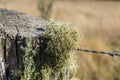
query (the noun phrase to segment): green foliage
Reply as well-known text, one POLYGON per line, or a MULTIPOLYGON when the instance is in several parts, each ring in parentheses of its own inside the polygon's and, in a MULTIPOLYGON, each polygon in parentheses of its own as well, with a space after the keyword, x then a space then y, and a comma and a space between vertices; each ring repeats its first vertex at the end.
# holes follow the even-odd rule
POLYGON ((73 80, 73 77, 75 80, 76 68, 76 62, 74 58, 74 53, 72 52, 72 48, 73 50, 77 41, 78 34, 77 33, 75 29, 74 31, 74 26, 72 24, 58 21, 50 20, 49 20, 47 25, 45 26, 45 30, 41 37, 40 38, 38 42, 39 43, 31 44, 34 42, 29 40, 27 42, 27 46, 25 47, 21 47, 24 53, 23 60, 23 69, 21 70, 22 72, 20 76, 20 80, 55 80, 53 79, 57 78, 57 80, 65 80, 67 75, 69 75, 69 79, 73 80), (66 68, 69 69, 69 74, 66 74, 66 68))
POLYGON ((15 70, 11 70, 12 80, 14 80, 22 76, 23 71, 18 69, 13 69, 15 70))
POLYGON ((22 48, 25 52, 25 54, 23 58, 24 69, 23 76, 22 75, 21 80, 35 80, 35 77, 37 73, 35 70, 35 65, 34 58, 36 55, 37 53, 35 48, 33 51, 32 44, 28 43, 27 46, 22 48))
POLYGON ((54 0, 38 0, 38 9, 40 13, 40 15, 42 18, 49 19, 50 17, 52 12, 52 8, 54 0))
POLYGON ((66 59, 70 57, 70 55, 68 53, 73 49, 75 45, 75 41, 77 41, 77 32, 73 30, 72 26, 73 27, 71 24, 69 24, 62 22, 54 21, 50 20, 48 24, 45 28, 46 28, 46 30, 44 34, 44 38, 45 37, 50 39, 48 43, 47 41, 47 44, 46 53, 48 53, 47 55, 52 57, 52 58, 57 60, 54 61, 54 65, 50 60, 52 60, 51 58, 49 61, 49 58, 47 58, 48 60, 47 59, 48 63, 46 63, 51 65, 51 67, 54 67, 58 69, 60 68, 60 69, 67 64, 64 64, 68 62, 64 60, 68 60, 66 59))
POLYGON ((37 80, 35 79, 38 73, 36 72, 35 68, 36 64, 35 66, 34 56, 35 57, 37 53, 37 48, 33 49, 32 42, 33 41, 28 41, 27 45, 25 47, 21 46, 21 50, 22 50, 24 54, 23 59, 23 65, 21 69, 21 67, 11 71, 13 76, 12 79, 15 80, 16 78, 20 78, 20 80, 37 80))
MULTIPOLYGON (((75 42, 77 42, 77 38, 78 36, 77 32, 72 28, 75 28, 72 24, 58 21, 51 20, 50 19, 48 24, 45 28, 46 32, 45 30, 45 33, 43 34, 45 38, 51 39, 46 43, 47 47, 45 50, 47 54, 46 57, 46 63, 51 69, 53 73, 57 73, 57 75, 58 75, 60 79, 58 80, 64 80, 63 78, 65 77, 65 73, 64 73, 66 66, 72 65, 73 68, 73 65, 69 63, 73 63, 69 61, 72 60, 70 61, 74 61, 74 58, 71 58, 75 56, 71 54, 71 50, 75 47, 75 42), (62 75, 62 77, 59 76, 62 75)), ((70 68, 72 69, 71 71, 75 69, 70 68)), ((74 74, 74 70, 73 73, 70 74, 74 74)))

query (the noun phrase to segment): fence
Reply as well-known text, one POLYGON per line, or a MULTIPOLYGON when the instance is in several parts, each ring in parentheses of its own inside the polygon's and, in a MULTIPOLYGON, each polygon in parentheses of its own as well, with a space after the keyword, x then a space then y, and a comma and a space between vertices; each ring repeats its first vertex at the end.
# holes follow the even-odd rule
POLYGON ((112 57, 114 62, 114 56, 119 56, 120 58, 120 54, 119 54, 115 52, 107 52, 94 50, 90 50, 78 48, 74 49, 77 51, 86 52, 98 54, 106 54, 112 57))

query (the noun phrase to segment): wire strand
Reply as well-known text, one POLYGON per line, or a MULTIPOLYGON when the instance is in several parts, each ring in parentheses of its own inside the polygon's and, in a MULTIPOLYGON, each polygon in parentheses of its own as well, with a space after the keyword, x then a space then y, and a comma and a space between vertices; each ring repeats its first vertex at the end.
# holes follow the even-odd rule
POLYGON ((107 54, 113 57, 115 56, 119 56, 120 58, 120 54, 118 54, 114 52, 107 52, 94 50, 90 50, 78 48, 76 49, 75 50, 83 52, 89 52, 99 54, 107 54))

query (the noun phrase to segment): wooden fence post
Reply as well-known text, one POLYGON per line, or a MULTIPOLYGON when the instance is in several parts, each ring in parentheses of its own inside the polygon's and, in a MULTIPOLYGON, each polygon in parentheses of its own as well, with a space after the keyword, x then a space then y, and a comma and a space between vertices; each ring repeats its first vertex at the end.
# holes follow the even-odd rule
MULTIPOLYGON (((56 64, 62 64, 59 62, 65 62, 64 58, 64 56, 67 60, 68 54, 66 54, 70 51, 73 46, 73 43, 69 43, 71 42, 70 41, 74 42, 76 39, 76 32, 69 32, 73 30, 71 29, 66 29, 63 26, 63 29, 57 27, 62 30, 59 30, 58 29, 59 36, 57 41, 55 38, 56 42, 53 42, 55 43, 60 41, 62 40, 64 41, 59 44, 55 45, 52 41, 50 42, 53 47, 47 47, 49 43, 47 43, 50 39, 45 36, 41 35, 45 32, 45 28, 44 28, 48 23, 49 22, 45 20, 40 18, 34 17, 15 11, 4 9, 0 9, 0 59, 4 61, 5 67, 6 68, 2 68, 4 73, 2 76, 5 76, 3 80, 37 80, 51 80, 50 77, 51 76, 56 80, 64 80, 60 78, 61 76, 65 78, 66 80, 70 80, 69 77, 69 71, 68 67, 59 73, 59 75, 51 71, 51 69, 55 69, 52 71, 57 71, 57 68, 54 66, 58 66, 58 68, 62 68, 63 65, 65 66, 67 64, 59 65, 56 64), (67 39, 67 42, 65 46, 67 50, 64 49, 64 43, 62 43, 69 37, 71 37, 71 39, 67 39), (62 36, 66 38, 64 39, 59 40, 62 36), (61 47, 61 48, 57 50, 57 48, 55 49, 53 48, 58 47, 58 49, 60 45, 61 47), (64 30, 67 32, 59 33, 63 30, 64 30), (63 56, 63 58, 59 57, 59 54, 63 56), (64 35, 63 33, 71 33, 67 35, 66 34, 64 35), (53 52, 51 49, 52 49, 58 52, 53 52), (49 59, 46 57, 50 56, 50 58, 49 59), (49 51, 47 52, 46 50, 50 50, 50 53, 49 51), (53 59, 57 57, 59 58, 57 59, 53 59), (62 55, 63 51, 65 53, 62 55), (46 79, 46 75, 48 78, 46 79), (71 35, 72 33, 72 36, 68 36, 71 35), (53 54, 54 54, 56 55, 50 55, 53 54), (63 59, 62 61, 59 60, 63 59), (58 54, 56 54, 54 53, 58 53, 58 54), (47 65, 48 63, 48 67, 47 65)), ((55 26, 52 30, 57 29, 55 26)), ((54 35, 56 35, 56 31, 55 30, 54 35)), ((62 70, 63 69, 59 69, 58 71, 62 70)), ((51 36, 50 34, 48 37, 51 36)), ((49 28, 48 31, 49 33, 49 28)))
POLYGON ((0 58, 4 60, 5 65, 6 69, 5 68, 6 72, 7 73, 5 73, 7 77, 7 78, 11 77, 11 75, 10 71, 15 69, 16 67, 19 68, 22 64, 23 66, 22 62, 23 56, 22 50, 20 49, 20 45, 26 46, 25 45, 25 39, 27 40, 29 39, 34 40, 32 39, 40 36, 38 35, 41 35, 42 30, 37 30, 42 27, 46 24, 46 21, 40 18, 36 18, 31 16, 29 16, 23 13, 18 13, 20 12, 4 9, 0 9, 0 58))

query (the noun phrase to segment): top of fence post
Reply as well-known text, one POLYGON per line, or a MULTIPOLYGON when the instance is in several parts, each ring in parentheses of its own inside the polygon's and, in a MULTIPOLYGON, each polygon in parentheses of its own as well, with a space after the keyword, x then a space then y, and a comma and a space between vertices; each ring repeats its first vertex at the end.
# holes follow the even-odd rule
POLYGON ((41 18, 39 18, 27 15, 25 13, 21 13, 16 11, 4 9, 0 8, 0 31, 4 31, 4 33, 5 33, 12 36, 16 36, 18 33, 22 36, 28 37, 40 35, 40 34, 42 31, 41 27, 42 28, 46 25, 47 21, 41 18))

